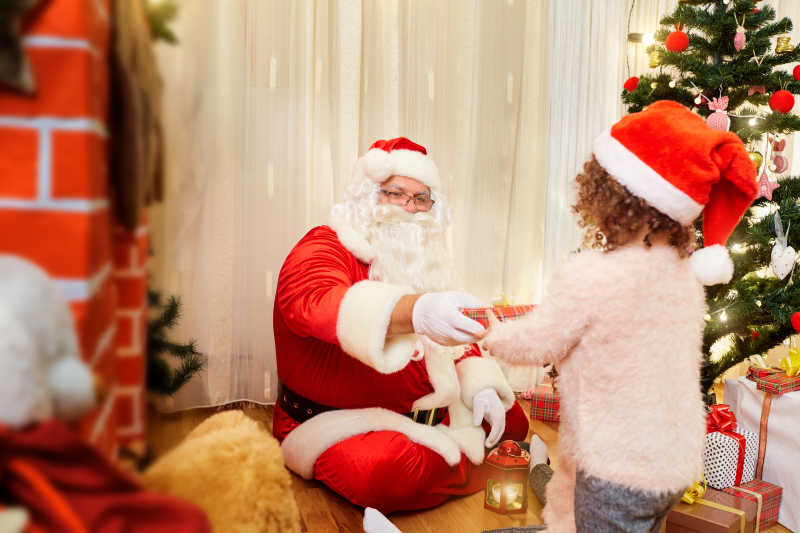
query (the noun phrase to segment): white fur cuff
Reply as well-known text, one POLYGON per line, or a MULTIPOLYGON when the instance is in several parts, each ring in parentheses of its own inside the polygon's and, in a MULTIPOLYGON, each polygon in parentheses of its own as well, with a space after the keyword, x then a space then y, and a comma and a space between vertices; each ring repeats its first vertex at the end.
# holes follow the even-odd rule
POLYGON ((409 440, 427 447, 438 453, 452 467, 460 462, 461 453, 457 444, 437 427, 433 427, 418 423, 403 415, 381 408, 365 408, 329 411, 316 415, 291 431, 283 441, 281 446, 286 466, 302 477, 310 480, 313 476, 315 462, 323 452, 335 444, 353 436, 372 431, 396 431, 405 435, 409 440))
POLYGON ((481 390, 489 387, 494 388, 501 400, 505 409, 510 409, 515 401, 514 395, 501 369, 493 357, 468 357, 456 364, 456 369, 459 376, 462 398, 465 405, 471 409, 474 395, 481 390))
POLYGON ((346 293, 340 305, 337 321, 337 335, 341 347, 345 352, 378 371, 387 374, 399 371, 407 365, 411 357, 417 349, 418 340, 415 334, 398 335, 387 338, 387 332, 393 310, 402 296, 415 293, 410 287, 398 286, 380 282, 366 280, 355 284, 346 293))

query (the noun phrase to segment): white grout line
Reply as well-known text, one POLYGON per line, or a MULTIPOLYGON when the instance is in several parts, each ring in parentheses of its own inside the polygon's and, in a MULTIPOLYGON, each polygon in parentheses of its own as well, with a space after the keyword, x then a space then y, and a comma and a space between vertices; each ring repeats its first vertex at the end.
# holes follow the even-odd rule
POLYGON ((79 301, 88 300, 95 295, 111 273, 111 263, 106 263, 94 274, 88 280, 63 278, 56 278, 55 282, 59 289, 66 299, 72 302, 79 301))
POLYGON ((38 201, 6 199, 0 199, 0 209, 12 209, 38 211, 71 212, 75 212, 91 214, 105 210, 109 207, 109 201, 104 198, 100 199, 83 200, 75 199, 54 199, 43 201, 38 201))
POLYGON ((118 347, 116 351, 116 355, 121 358, 126 357, 124 358, 131 357, 141 357, 144 355, 142 351, 131 347, 118 347))
POLYGON ((103 430, 105 428, 108 417, 115 405, 116 387, 112 386, 109 392, 100 414, 96 420, 90 438, 89 437, 90 442, 95 443, 103 430))
POLYGON ((78 301, 89 300, 99 289, 112 272, 111 263, 107 263, 97 271, 90 279, 86 280, 63 278, 56 278, 55 281, 61 292, 69 301, 78 301))
POLYGON ((39 145, 37 159, 37 202, 46 202, 51 200, 52 150, 52 134, 49 128, 44 127, 38 129, 38 143, 39 145))
POLYGON ((114 321, 101 336, 95 348, 94 353, 90 362, 90 367, 94 367, 99 362, 103 355, 110 346, 112 341, 113 341, 116 330, 116 321, 114 321))
POLYGON ((142 433, 144 429, 142 425, 141 401, 142 387, 129 387, 119 387, 117 393, 120 394, 126 394, 133 397, 133 411, 132 416, 134 423, 132 426, 118 427, 117 431, 119 436, 133 436, 142 433))
POLYGON ((0 115, 0 126, 14 127, 32 129, 45 129, 69 131, 84 131, 97 134, 103 137, 108 137, 106 129, 101 122, 93 118, 73 118, 41 117, 29 118, 13 116, 0 115))
POLYGON ((57 36, 37 35, 31 35, 23 38, 23 46, 33 48, 48 48, 67 49, 86 50, 95 57, 99 57, 100 53, 92 44, 88 39, 78 38, 70 38, 57 36))
POLYGON ((133 277, 137 278, 146 276, 147 271, 146 268, 137 268, 135 269, 120 269, 114 270, 114 276, 119 277, 128 278, 133 277))

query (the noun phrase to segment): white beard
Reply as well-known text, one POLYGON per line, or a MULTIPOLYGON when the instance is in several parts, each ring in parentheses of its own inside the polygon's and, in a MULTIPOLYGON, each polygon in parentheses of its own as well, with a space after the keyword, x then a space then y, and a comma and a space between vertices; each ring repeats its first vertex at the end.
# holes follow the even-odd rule
POLYGON ((374 207, 372 211, 372 223, 366 238, 375 254, 369 270, 369 279, 410 286, 420 292, 445 290, 449 284, 452 267, 444 229, 437 219, 427 212, 410 213, 395 205, 381 204, 374 207))

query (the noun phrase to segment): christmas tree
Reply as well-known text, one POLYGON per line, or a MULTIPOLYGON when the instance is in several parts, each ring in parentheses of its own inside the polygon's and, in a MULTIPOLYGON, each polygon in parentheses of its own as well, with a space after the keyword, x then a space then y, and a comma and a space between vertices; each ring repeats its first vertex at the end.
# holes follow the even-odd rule
MULTIPOLYGON (((800 49, 791 46, 788 35, 793 25, 787 17, 777 20, 774 8, 750 0, 680 1, 674 12, 662 18, 653 43, 647 50, 654 73, 628 79, 621 96, 629 112, 637 112, 656 100, 675 100, 703 116, 711 128, 733 131, 745 142, 758 171, 761 196, 752 204, 727 243, 734 265, 734 274, 730 284, 707 287, 708 310, 704 340, 705 360, 702 371, 702 390, 708 391, 717 377, 736 364, 779 345, 796 332, 792 325, 792 317, 800 308, 800 280, 795 284, 793 266, 800 233, 799 180, 787 177, 777 181, 788 172, 788 159, 781 153, 785 146, 783 135, 800 130, 800 118, 790 113, 794 105, 794 94, 800 93, 800 65, 790 74, 777 68, 800 60, 800 49)), ((800 326, 800 313, 794 321, 800 326)), ((702 240, 699 223, 697 236, 702 240)))
POLYGON ((171 295, 164 304, 158 291, 148 290, 148 306, 156 311, 156 316, 148 321, 147 336, 147 389, 153 392, 169 395, 173 394, 206 365, 207 359, 197 350, 194 340, 187 343, 176 343, 168 340, 165 333, 177 324, 180 317, 180 300, 171 295), (164 357, 166 353, 180 360, 180 365, 175 370, 164 357))

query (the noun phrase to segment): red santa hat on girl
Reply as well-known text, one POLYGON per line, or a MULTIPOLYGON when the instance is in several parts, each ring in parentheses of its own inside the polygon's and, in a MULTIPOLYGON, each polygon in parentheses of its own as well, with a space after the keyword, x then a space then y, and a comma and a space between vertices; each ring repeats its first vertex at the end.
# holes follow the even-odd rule
POLYGON ((433 189, 439 189, 440 183, 438 170, 433 160, 428 157, 426 148, 404 137, 387 140, 379 140, 373 143, 369 151, 358 160, 355 172, 357 177, 367 178, 380 184, 393 175, 400 175, 415 179, 433 189))
POLYGON ((704 285, 727 283, 733 275, 733 266, 724 244, 757 194, 756 170, 741 140, 734 133, 712 130, 701 117, 674 101, 657 101, 641 112, 628 115, 594 140, 593 153, 605 170, 633 194, 643 199, 651 206, 683 225, 689 225, 703 212, 704 248, 695 252, 690 259, 696 275, 704 285))

